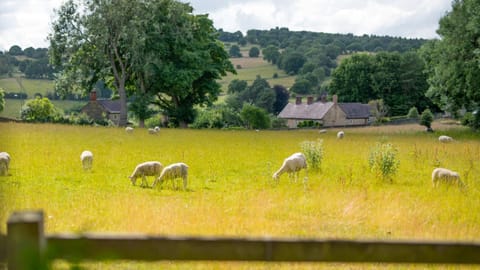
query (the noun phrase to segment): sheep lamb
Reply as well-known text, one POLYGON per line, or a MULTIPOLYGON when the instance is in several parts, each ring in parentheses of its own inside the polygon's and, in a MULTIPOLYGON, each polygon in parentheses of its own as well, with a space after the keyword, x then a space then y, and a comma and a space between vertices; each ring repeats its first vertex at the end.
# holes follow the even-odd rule
POLYGON ((187 190, 188 166, 184 163, 174 163, 164 168, 161 174, 154 182, 152 186, 153 189, 159 181, 160 186, 164 181, 169 180, 173 181, 174 188, 176 189, 176 186, 175 179, 180 178, 184 179, 183 180, 183 190, 187 190))
POLYGON ((80 157, 82 164, 84 170, 90 170, 92 169, 93 161, 93 155, 91 151, 86 150, 82 152, 80 157))
POLYGON ((438 138, 440 142, 444 143, 448 143, 453 141, 453 138, 445 135, 440 135, 442 136, 438 136, 440 137, 438 138))
POLYGON ((126 127, 125 130, 127 133, 132 133, 134 129, 135 128, 130 127, 126 127))
POLYGON ((345 135, 344 131, 339 131, 337 134, 337 139, 343 139, 345 135))
POLYGON ((278 182, 278 181, 280 177, 283 173, 288 173, 290 178, 294 177, 295 181, 297 180, 299 172, 301 169, 305 169, 305 179, 307 176, 307 165, 306 158, 303 153, 295 153, 285 159, 280 169, 273 174, 273 179, 278 182))
POLYGON ((0 152, 0 176, 7 176, 8 174, 10 159, 10 155, 6 152, 0 152))
POLYGON ((156 161, 146 161, 148 162, 144 162, 137 165, 133 172, 129 177, 133 185, 135 185, 137 177, 142 177, 142 180, 141 187, 147 187, 148 183, 146 179, 146 176, 153 176, 158 177, 161 173, 163 166, 160 162, 156 161))
POLYGON ((444 168, 437 168, 433 170, 432 175, 432 183, 434 187, 438 186, 439 183, 456 184, 461 187, 465 186, 464 185, 460 178, 459 174, 457 172, 444 168))

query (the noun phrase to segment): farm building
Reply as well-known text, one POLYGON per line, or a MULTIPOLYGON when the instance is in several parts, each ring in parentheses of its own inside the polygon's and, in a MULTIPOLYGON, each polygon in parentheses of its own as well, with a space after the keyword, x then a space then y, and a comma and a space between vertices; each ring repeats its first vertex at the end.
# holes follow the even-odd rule
POLYGON ((327 102, 324 96, 321 101, 315 102, 313 96, 309 96, 306 103, 302 103, 302 97, 297 97, 295 104, 289 103, 285 106, 283 110, 279 113, 278 117, 287 120, 287 126, 290 128, 296 128, 300 122, 307 121, 313 121, 319 123, 324 127, 332 127, 357 126, 368 125, 371 120, 369 104, 353 103, 338 103, 338 97, 334 94, 333 100, 327 102))
POLYGON ((109 100, 97 99, 95 90, 90 93, 90 99, 88 103, 81 109, 81 112, 84 113, 91 118, 95 120, 111 120, 114 124, 118 125, 119 121, 120 111, 120 102, 117 100, 109 100))

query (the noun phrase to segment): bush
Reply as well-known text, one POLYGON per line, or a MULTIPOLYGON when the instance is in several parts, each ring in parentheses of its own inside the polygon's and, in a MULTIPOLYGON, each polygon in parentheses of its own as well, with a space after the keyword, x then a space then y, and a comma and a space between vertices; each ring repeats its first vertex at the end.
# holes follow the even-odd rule
POLYGON ((418 119, 419 117, 419 113, 416 107, 412 107, 409 111, 407 115, 408 118, 413 119, 418 119))
POLYGON ((313 169, 321 169, 321 165, 324 155, 323 140, 318 139, 317 141, 304 141, 300 144, 302 151, 304 154, 307 160, 307 164, 313 169))
POLYGON ((287 120, 285 119, 280 118, 276 117, 272 117, 271 122, 272 128, 287 128, 287 120))
POLYGON ((426 126, 427 130, 431 130, 431 123, 433 122, 434 118, 433 114, 432 113, 429 109, 425 109, 422 113, 422 114, 420 118, 420 125, 426 126))
POLYGON ((53 122, 54 120, 59 118, 62 114, 51 102, 48 98, 38 98, 38 97, 34 99, 28 100, 22 108, 21 115, 21 119, 28 122, 53 122))
POLYGON ((391 183, 393 177, 396 173, 398 169, 400 162, 397 156, 398 155, 398 151, 392 144, 388 143, 377 143, 377 145, 371 150, 370 155, 368 160, 370 169, 384 180, 389 180, 391 183))

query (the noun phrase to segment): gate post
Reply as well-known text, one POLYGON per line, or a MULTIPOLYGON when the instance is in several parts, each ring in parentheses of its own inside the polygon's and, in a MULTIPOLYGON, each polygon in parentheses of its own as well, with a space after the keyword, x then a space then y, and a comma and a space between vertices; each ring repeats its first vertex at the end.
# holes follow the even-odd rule
POLYGON ((46 269, 47 267, 44 255, 45 248, 44 225, 43 211, 24 211, 22 212, 14 212, 9 218, 7 222, 7 243, 8 247, 7 251, 8 261, 8 269, 11 270, 38 269, 46 269))

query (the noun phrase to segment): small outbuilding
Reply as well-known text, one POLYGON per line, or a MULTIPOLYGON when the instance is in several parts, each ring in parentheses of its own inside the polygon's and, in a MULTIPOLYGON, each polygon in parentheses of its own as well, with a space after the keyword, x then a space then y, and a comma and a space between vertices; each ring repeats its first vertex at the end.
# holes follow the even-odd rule
POLYGON ((98 121, 104 120, 108 120, 112 121, 115 125, 119 125, 120 113, 120 101, 116 100, 97 99, 96 91, 92 91, 90 94, 90 99, 88 103, 81 109, 81 112, 84 113, 91 118, 98 121))
POLYGON ((314 101, 313 96, 309 96, 306 103, 302 103, 302 97, 296 97, 296 103, 288 103, 280 113, 279 112, 278 118, 285 119, 287 120, 287 126, 290 128, 297 128, 299 123, 305 121, 314 121, 325 127, 365 126, 370 124, 371 120, 370 107, 368 104, 356 103, 338 103, 338 98, 335 94, 330 102, 324 97, 319 101, 314 101))

